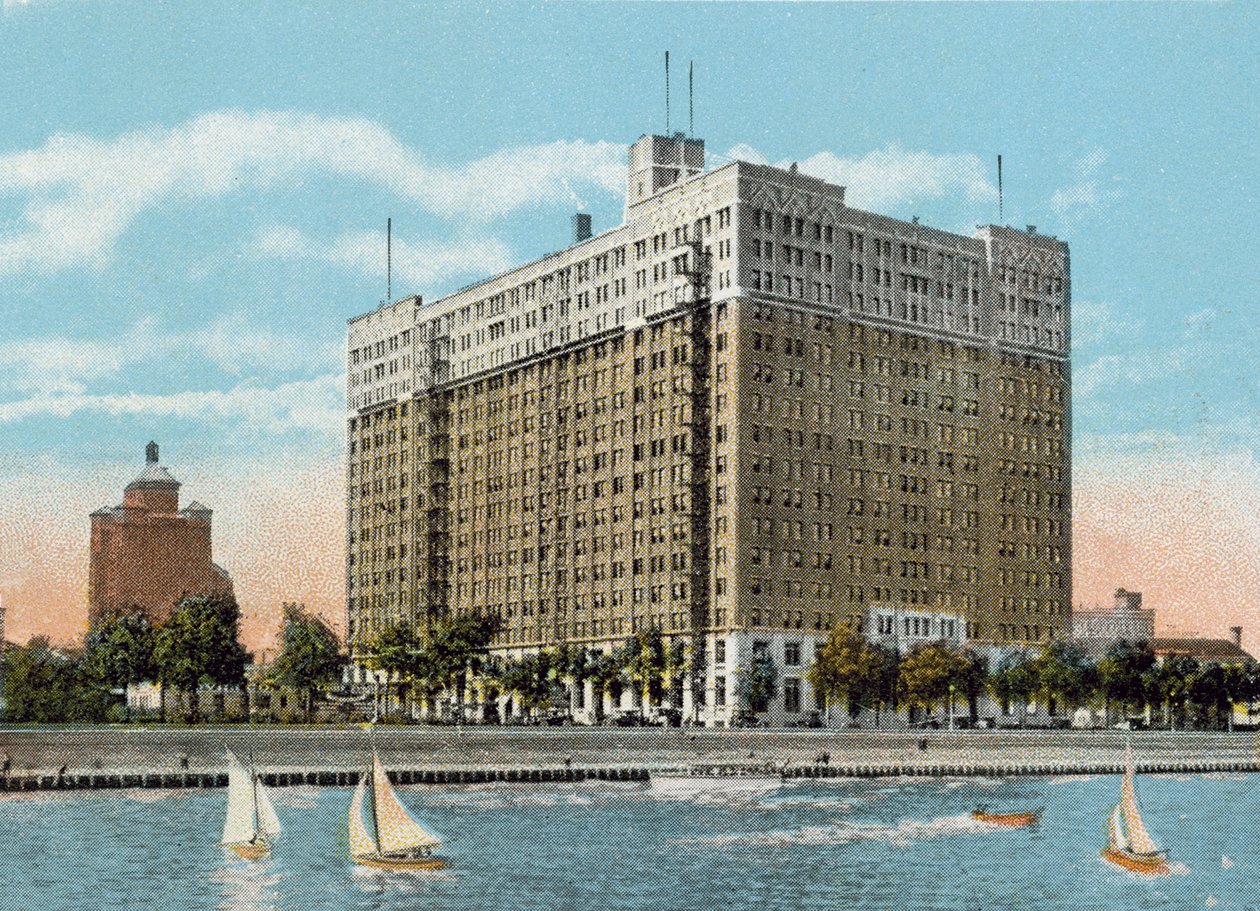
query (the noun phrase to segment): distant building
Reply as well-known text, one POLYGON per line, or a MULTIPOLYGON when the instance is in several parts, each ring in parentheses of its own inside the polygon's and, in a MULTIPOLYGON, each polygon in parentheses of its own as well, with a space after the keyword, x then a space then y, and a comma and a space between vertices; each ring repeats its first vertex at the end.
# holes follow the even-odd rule
POLYGON ((114 612, 143 612, 154 624, 166 620, 182 598, 199 595, 234 597, 231 575, 212 561, 211 536, 211 510, 194 500, 181 510, 179 506, 179 483, 159 461, 157 444, 151 441, 146 448, 145 470, 126 487, 122 505, 102 508, 91 515, 89 598, 89 623, 94 624, 102 617, 114 612))
POLYGON ((1121 588, 1116 590, 1114 606, 1108 609, 1075 610, 1072 615, 1072 631, 1074 640, 1100 640, 1108 642, 1123 640, 1132 642, 1153 640, 1155 632, 1155 610, 1142 608, 1142 594, 1121 588))
POLYGON ((1212 664, 1231 665, 1249 663, 1255 659, 1241 647, 1241 628, 1237 626, 1234 640, 1192 637, 1188 638, 1178 638, 1156 637, 1150 641, 1157 660, 1161 661, 1174 656, 1184 656, 1192 658, 1201 665, 1212 664))

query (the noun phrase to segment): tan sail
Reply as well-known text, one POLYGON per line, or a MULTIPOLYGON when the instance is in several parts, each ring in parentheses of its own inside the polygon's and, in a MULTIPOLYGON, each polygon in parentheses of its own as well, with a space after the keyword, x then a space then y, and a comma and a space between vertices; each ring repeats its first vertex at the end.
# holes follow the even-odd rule
POLYGON ((1137 802, 1134 783, 1135 765, 1130 744, 1126 744, 1126 766, 1121 791, 1121 808, 1127 833, 1130 851, 1140 855, 1161 853, 1161 849, 1147 830, 1141 817, 1137 802))
POLYGON ((364 805, 368 790, 369 771, 361 775, 350 806, 349 817, 349 839, 351 856, 355 858, 365 857, 377 854, 379 849, 374 837, 368 830, 364 822, 364 805))
POLYGON ((440 841, 430 833, 424 830, 409 814, 397 798, 379 758, 373 751, 373 808, 375 815, 377 840, 381 854, 401 854, 424 848, 434 848, 440 846, 440 841))

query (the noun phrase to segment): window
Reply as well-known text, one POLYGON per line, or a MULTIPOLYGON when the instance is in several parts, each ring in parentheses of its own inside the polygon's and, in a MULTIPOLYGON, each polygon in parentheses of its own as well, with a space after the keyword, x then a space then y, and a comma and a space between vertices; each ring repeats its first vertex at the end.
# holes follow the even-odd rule
POLYGON ((793 667, 801 666, 801 644, 798 642, 787 642, 784 647, 784 662, 786 666, 793 667))
POLYGON ((715 706, 722 707, 727 704, 726 683, 726 676, 715 676, 715 706))
POLYGON ((801 710, 801 686, 799 678, 792 677, 784 678, 784 708, 786 713, 799 713, 801 710))

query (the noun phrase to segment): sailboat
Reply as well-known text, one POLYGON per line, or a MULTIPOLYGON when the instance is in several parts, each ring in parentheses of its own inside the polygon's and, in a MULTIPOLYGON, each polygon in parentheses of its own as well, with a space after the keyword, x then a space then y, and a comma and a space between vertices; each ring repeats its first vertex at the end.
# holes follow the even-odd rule
POLYGON ((352 799, 349 812, 349 835, 351 859, 357 864, 379 869, 404 871, 437 870, 447 867, 446 859, 433 855, 432 851, 440 846, 440 841, 416 822, 400 802, 374 748, 371 767, 362 774, 352 799))
POLYGON ((222 845, 246 860, 260 860, 269 854, 273 842, 280 834, 280 825, 276 812, 265 787, 254 769, 245 767, 233 754, 228 752, 228 794, 227 811, 222 841, 222 845))
POLYGON ((1166 854, 1153 839, 1143 822, 1138 805, 1134 784, 1135 766, 1130 742, 1126 744, 1125 770, 1122 782, 1120 803, 1112 810, 1107 823, 1107 844, 1102 853, 1103 859, 1132 872, 1151 875, 1164 875, 1170 872, 1166 854))

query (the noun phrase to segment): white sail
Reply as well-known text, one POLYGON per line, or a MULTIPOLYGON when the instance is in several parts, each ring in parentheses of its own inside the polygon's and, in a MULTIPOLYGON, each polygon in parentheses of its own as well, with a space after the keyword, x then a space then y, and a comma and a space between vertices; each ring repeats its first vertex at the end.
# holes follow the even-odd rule
POLYGON ((1134 854, 1149 855, 1161 853, 1161 849, 1147 830, 1141 817, 1137 801, 1134 782, 1135 766, 1130 742, 1126 747, 1126 765, 1121 792, 1121 807, 1128 836, 1129 848, 1134 854))
POLYGON ((268 791, 257 772, 253 770, 253 777, 255 785, 255 793, 258 833, 271 839, 275 839, 281 833, 280 823, 268 791))
POLYGON ((252 774, 229 752, 228 757, 228 791, 227 812, 222 841, 224 845, 250 843, 257 835, 257 819, 252 774))
POLYGON ((1109 837, 1109 848, 1118 851, 1128 851, 1130 846, 1124 830, 1122 806, 1116 805, 1109 819, 1108 833, 1109 837))
POLYGON ((368 830, 364 821, 364 804, 368 791, 369 772, 361 775, 352 799, 349 812, 349 834, 350 852, 353 858, 378 854, 378 846, 374 837, 368 830))
POLYGON ((398 799, 374 750, 373 757, 373 797, 377 837, 381 853, 385 854, 404 853, 420 848, 432 848, 440 845, 439 840, 420 826, 410 815, 398 799))

